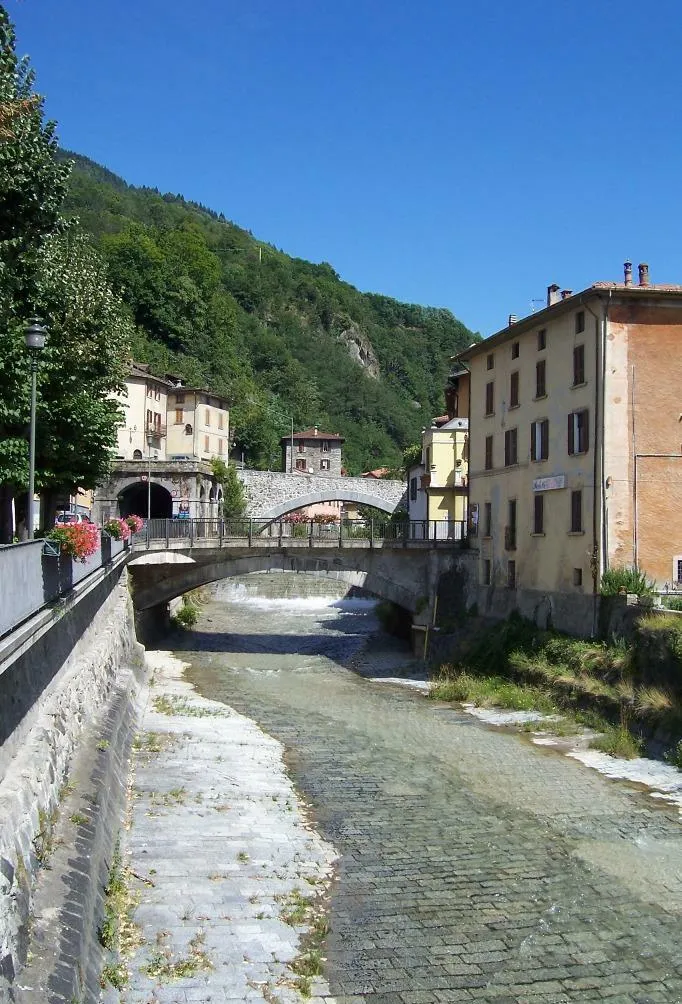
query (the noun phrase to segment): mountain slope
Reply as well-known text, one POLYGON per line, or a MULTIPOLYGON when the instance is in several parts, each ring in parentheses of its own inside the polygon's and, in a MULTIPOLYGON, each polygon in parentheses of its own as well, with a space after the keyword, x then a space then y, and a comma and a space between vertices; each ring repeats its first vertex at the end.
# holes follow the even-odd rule
POLYGON ((237 446, 251 464, 264 467, 279 465, 278 438, 289 431, 292 417, 297 427, 315 425, 346 436, 345 460, 349 473, 398 464, 402 448, 415 440, 431 415, 442 411, 442 391, 450 356, 476 338, 449 311, 401 303, 388 297, 362 293, 341 279, 328 263, 315 264, 289 256, 201 205, 147 188, 136 188, 84 157, 62 151, 61 156, 74 162, 66 209, 90 233, 106 257, 114 283, 120 288, 138 328, 133 353, 159 373, 176 372, 190 382, 205 383, 231 400, 237 446))

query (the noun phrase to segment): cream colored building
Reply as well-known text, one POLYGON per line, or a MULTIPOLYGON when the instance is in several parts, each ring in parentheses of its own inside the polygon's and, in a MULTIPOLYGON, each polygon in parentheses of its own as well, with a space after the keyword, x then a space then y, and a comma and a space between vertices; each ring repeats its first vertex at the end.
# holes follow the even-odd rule
MULTIPOLYGON (((468 418, 445 416, 434 419, 430 427, 422 432, 422 450, 421 463, 412 467, 408 472, 408 509, 410 521, 426 520, 428 525, 423 532, 440 537, 461 537, 467 517, 468 461, 468 418)), ((417 525, 412 529, 415 536, 420 536, 420 529, 417 525)))
POLYGON ((134 363, 127 379, 125 393, 116 396, 124 412, 124 422, 118 429, 116 455, 117 460, 141 460, 150 456, 154 459, 166 460, 166 441, 168 392, 172 385, 169 381, 152 375, 146 365, 134 363))
POLYGON ((549 286, 546 308, 509 326, 455 357, 470 369, 470 523, 478 539, 480 583, 485 604, 496 604, 498 612, 516 607, 539 620, 563 621, 569 631, 589 621, 596 630, 597 608, 591 598, 599 592, 602 571, 613 566, 637 565, 661 584, 682 578, 682 509, 678 503, 682 482, 682 423, 679 390, 682 380, 682 286, 648 284, 648 266, 640 266, 639 285, 633 285, 631 266, 626 262, 624 283, 596 283, 579 293, 549 286), (570 617, 564 601, 571 599, 570 617))
POLYGON ((170 460, 176 459, 195 458, 206 460, 216 457, 221 458, 227 463, 229 454, 230 431, 229 426, 229 411, 225 400, 202 389, 176 386, 169 389, 167 407, 167 455, 170 460))
POLYGON ((117 396, 124 411, 124 421, 118 430, 116 460, 209 460, 214 457, 221 457, 227 462, 229 451, 229 411, 225 400, 203 389, 182 387, 175 378, 165 379, 153 376, 145 364, 133 364, 126 385, 126 393, 117 396))

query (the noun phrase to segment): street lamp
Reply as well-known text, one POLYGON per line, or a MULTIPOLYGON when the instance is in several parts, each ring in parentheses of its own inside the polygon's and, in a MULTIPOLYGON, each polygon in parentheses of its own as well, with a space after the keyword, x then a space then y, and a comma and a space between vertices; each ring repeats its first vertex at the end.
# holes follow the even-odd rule
POLYGON ((152 464, 152 446, 154 442, 154 435, 148 432, 146 438, 148 449, 148 470, 147 493, 147 532, 149 535, 149 530, 151 515, 151 486, 152 464))
POLYGON ((28 533, 28 539, 34 539, 34 519, 35 469, 35 442, 38 357, 45 345, 47 334, 47 328, 41 325, 39 319, 32 318, 30 324, 25 327, 24 334, 26 347, 30 353, 31 367, 31 401, 29 451, 29 478, 27 511, 28 533))

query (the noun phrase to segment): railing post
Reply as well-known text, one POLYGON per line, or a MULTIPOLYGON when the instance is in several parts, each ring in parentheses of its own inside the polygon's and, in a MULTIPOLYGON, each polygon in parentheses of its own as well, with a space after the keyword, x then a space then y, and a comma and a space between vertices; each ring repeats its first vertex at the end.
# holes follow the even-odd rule
POLYGON ((149 549, 150 547, 150 526, 151 520, 147 518, 146 527, 146 548, 149 549))
POLYGON ((170 535, 170 520, 166 519, 165 523, 166 535, 166 549, 169 549, 170 535))
POLYGON ((248 546, 251 547, 252 545, 253 523, 252 517, 249 519, 248 536, 248 546))
POLYGON ((222 515, 219 519, 219 547, 222 548, 223 544, 223 537, 224 523, 222 515))
POLYGON ((343 527, 344 521, 341 517, 339 520, 339 528, 338 547, 341 548, 343 547, 343 527))
POLYGON ((437 545, 437 522, 435 519, 433 522, 433 542, 435 548, 437 545))
POLYGON ((280 518, 279 525, 278 547, 282 548, 283 532, 283 522, 280 518))
POLYGON ((190 548, 192 548, 194 539, 194 519, 190 519, 189 524, 190 522, 190 548))
POLYGON ((374 545, 374 519, 375 518, 371 517, 370 522, 370 549, 373 549, 374 545))

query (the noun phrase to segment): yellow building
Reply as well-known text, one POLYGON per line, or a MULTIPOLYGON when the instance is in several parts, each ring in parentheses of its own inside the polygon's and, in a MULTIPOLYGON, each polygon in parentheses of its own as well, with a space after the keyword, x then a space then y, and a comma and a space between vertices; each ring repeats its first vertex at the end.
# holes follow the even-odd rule
POLYGON ((408 509, 410 521, 417 524, 423 521, 427 524, 421 532, 418 525, 413 528, 413 534, 418 537, 428 533, 440 537, 461 537, 467 516, 468 456, 468 419, 464 417, 452 417, 445 415, 433 420, 431 427, 422 431, 422 452, 420 462, 407 470, 408 484, 408 509))

